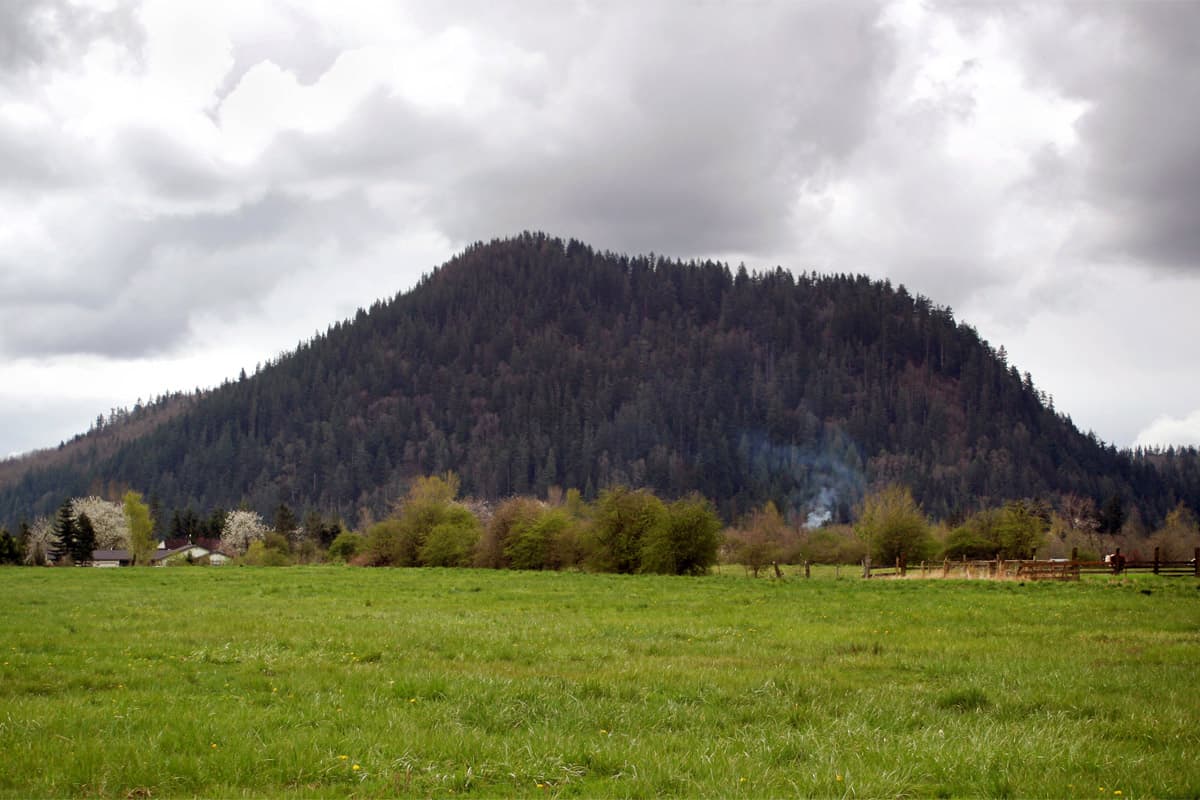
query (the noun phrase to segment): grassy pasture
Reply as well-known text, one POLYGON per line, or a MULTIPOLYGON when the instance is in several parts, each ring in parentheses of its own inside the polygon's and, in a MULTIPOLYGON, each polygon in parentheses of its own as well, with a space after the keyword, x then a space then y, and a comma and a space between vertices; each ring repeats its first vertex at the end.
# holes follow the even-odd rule
POLYGON ((242 796, 819 796, 823 797, 978 796, 1117 798, 1200 796, 1200 588, 1193 579, 1097 578, 1074 584, 938 581, 866 581, 821 571, 811 580, 748 580, 742 574, 694 578, 443 570, 376 570, 318 567, 285 569, 0 569, 0 796, 109 797, 242 796))

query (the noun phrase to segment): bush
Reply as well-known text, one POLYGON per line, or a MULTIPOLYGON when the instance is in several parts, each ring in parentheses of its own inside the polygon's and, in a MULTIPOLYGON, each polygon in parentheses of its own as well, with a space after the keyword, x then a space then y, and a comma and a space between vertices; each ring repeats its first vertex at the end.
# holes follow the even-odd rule
POLYGON ((272 548, 268 548, 263 540, 256 540, 251 543, 241 561, 244 565, 270 567, 291 565, 291 560, 286 554, 272 548))
POLYGON ((342 531, 331 543, 328 550, 328 554, 331 559, 340 562, 349 562, 366 547, 366 539, 362 535, 348 531, 342 531))
POLYGON ((508 568, 510 564, 506 551, 514 529, 531 523, 541 512, 544 506, 539 502, 529 497, 516 497, 505 501, 496 510, 481 537, 478 543, 474 562, 475 566, 495 569, 508 568))
POLYGON ((427 566, 450 567, 470 566, 475 547, 480 537, 479 522, 465 507, 457 506, 449 509, 445 515, 445 520, 431 527, 419 552, 420 564, 427 566))
POLYGON ((662 501, 650 492, 643 490, 634 491, 624 487, 617 487, 603 492, 595 506, 595 517, 591 532, 589 562, 594 569, 604 572, 631 573, 639 571, 641 561, 643 537, 663 521, 667 511, 662 501))
MULTIPOLYGON (((383 520, 372 525, 367 529, 361 553, 366 564, 373 566, 397 565, 402 563, 405 555, 412 549, 403 541, 406 531, 405 526, 395 517, 383 520)), ((412 560, 414 563, 417 554, 412 553, 412 560)))
POLYGON ((763 567, 783 561, 787 545, 793 538, 786 522, 773 502, 768 502, 761 510, 756 511, 737 528, 727 534, 728 549, 730 557, 750 570, 756 578, 763 567))
POLYGON ((893 484, 867 495, 863 500, 856 529, 861 537, 869 543, 872 557, 879 563, 889 564, 897 560, 912 562, 927 558, 933 553, 935 548, 927 521, 908 488, 893 484))
POLYGON ((534 515, 520 520, 513 528, 504 552, 509 565, 512 569, 536 570, 561 568, 560 558, 564 551, 559 545, 572 529, 573 521, 564 508, 543 508, 534 515))
POLYGON ((808 532, 802 539, 798 549, 800 558, 813 563, 826 564, 858 564, 866 556, 868 548, 866 543, 856 534, 850 525, 830 525, 808 532))
POLYGON ((980 533, 964 525, 955 529, 948 534, 943 546, 943 557, 947 559, 989 559, 996 553, 997 549, 995 542, 983 537, 980 533))
POLYGON ((642 540, 640 571, 663 574, 704 575, 716 561, 721 539, 721 522, 710 502, 697 495, 671 503, 658 523, 646 531, 642 540))

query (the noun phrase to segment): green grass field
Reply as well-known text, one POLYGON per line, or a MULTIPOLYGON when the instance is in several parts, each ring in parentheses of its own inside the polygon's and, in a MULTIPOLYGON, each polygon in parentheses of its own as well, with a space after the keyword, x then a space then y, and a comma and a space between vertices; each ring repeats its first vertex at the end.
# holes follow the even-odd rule
POLYGON ((1200 797, 1200 589, 1194 579, 1099 578, 1071 585, 938 581, 866 581, 821 571, 811 580, 750 580, 738 572, 703 578, 318 567, 312 568, 0 569, 4 611, 0 633, 0 795, 17 797, 498 796, 1143 797, 1200 797))

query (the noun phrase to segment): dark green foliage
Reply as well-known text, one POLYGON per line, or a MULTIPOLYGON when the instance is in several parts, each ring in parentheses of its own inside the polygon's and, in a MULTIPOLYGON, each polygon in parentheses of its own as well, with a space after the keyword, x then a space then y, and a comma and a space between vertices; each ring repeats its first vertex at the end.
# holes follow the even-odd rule
POLYGON ((929 515, 944 517, 1017 498, 1073 493, 1101 502, 1108 497, 1136 498, 1142 518, 1153 527, 1179 501, 1200 509, 1200 454, 1194 449, 1123 453, 1080 431, 970 327, 926 298, 866 276, 731 272, 726 265, 599 253, 582 243, 528 234, 467 249, 406 293, 375 304, 245 378, 202 394, 170 398, 146 411, 116 416, 73 444, 70 456, 0 472, 0 522, 50 512, 48 498, 83 494, 91 484, 138 486, 169 508, 250 507, 269 515, 283 503, 351 520, 363 505, 378 517, 389 511, 396 489, 415 475, 457 470, 469 495, 493 499, 543 491, 551 485, 582 487, 586 500, 618 484, 651 488, 668 499, 696 492, 714 499, 723 518, 731 521, 773 500, 786 515, 825 511, 844 523, 867 485, 895 482, 909 485, 929 515))
POLYGON ((303 536, 306 542, 310 542, 321 549, 328 549, 343 531, 341 523, 336 519, 327 519, 315 511, 311 511, 305 516, 302 528, 303 536))
POLYGON ((14 537, 9 532, 6 528, 0 527, 0 564, 17 564, 21 562, 23 553, 21 543, 14 537))
POLYGON ((76 535, 70 549, 71 558, 77 564, 83 564, 91 561, 93 552, 96 546, 96 533, 90 518, 85 514, 81 514, 76 521, 76 535))
POLYGON ((284 536, 290 538, 293 533, 299 526, 299 522, 295 514, 286 503, 280 503, 275 513, 274 526, 275 531, 284 536))
POLYGON ((1117 495, 1112 495, 1105 502, 1099 514, 1099 532, 1104 533, 1115 534, 1120 532, 1127 517, 1121 498, 1117 495))
POLYGON ((78 540, 78 529, 74 518, 70 497, 62 503, 57 513, 54 525, 54 540, 48 555, 52 563, 59 563, 74 553, 78 540))

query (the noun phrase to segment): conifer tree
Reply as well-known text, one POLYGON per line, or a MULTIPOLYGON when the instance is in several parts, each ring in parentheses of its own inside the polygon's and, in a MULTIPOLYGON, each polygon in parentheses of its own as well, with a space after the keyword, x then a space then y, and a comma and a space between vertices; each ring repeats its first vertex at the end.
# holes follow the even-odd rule
POLYGON ((92 523, 87 514, 81 514, 76 522, 76 536, 71 549, 71 556, 75 563, 80 564, 92 561, 92 553, 96 548, 96 532, 92 523))
POLYGON ((54 525, 53 534, 54 536, 49 555, 52 562, 57 563, 66 556, 73 555, 77 542, 78 534, 77 526, 72 513, 71 500, 67 499, 60 507, 54 525))

